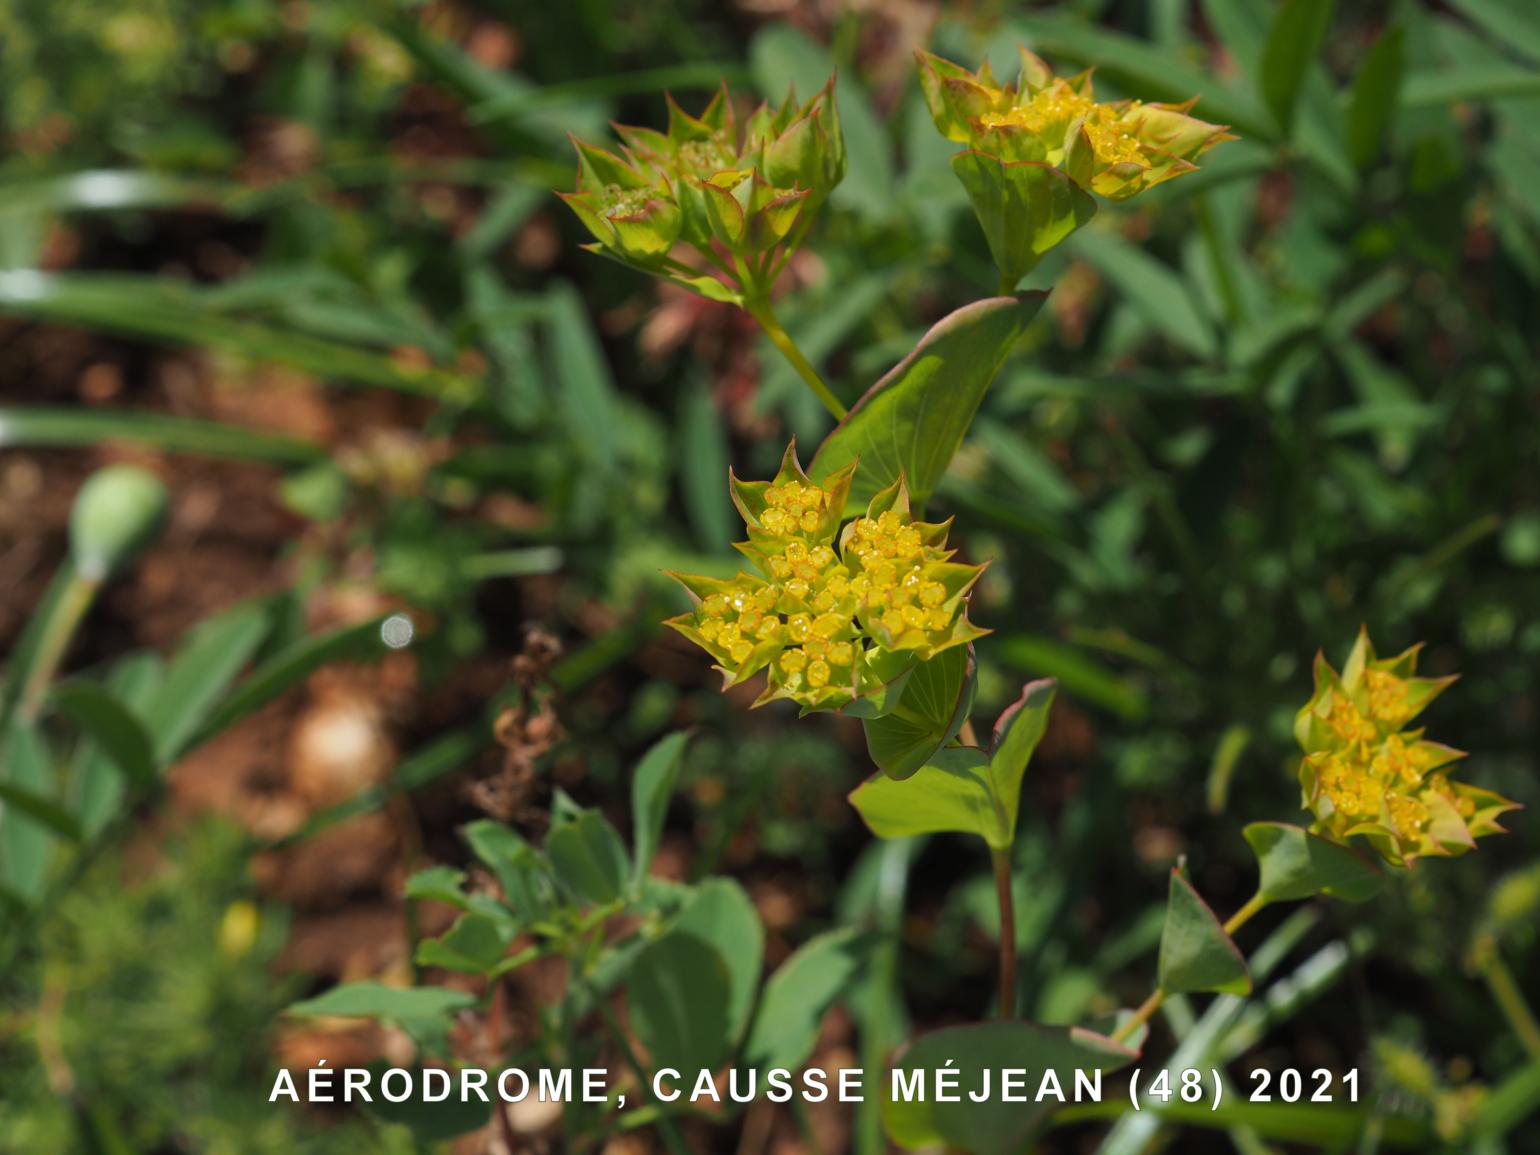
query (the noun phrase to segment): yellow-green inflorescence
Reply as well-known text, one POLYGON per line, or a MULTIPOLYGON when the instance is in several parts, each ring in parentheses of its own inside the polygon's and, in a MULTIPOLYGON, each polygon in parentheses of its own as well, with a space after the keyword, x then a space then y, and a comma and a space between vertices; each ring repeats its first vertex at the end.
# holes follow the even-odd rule
POLYGON ((875 496, 864 514, 845 522, 845 507, 855 463, 815 484, 802 469, 791 446, 772 482, 731 481, 732 497, 746 523, 749 540, 737 546, 757 569, 727 579, 675 574, 696 602, 693 610, 667 623, 711 654, 731 686, 766 670, 769 684, 755 705, 783 697, 809 710, 838 708, 881 691, 918 661, 985 634, 967 620, 967 596, 984 567, 952 563, 946 545, 949 523, 927 523, 913 518, 902 478, 875 496))
POLYGON ((1089 69, 1071 78, 1056 77, 1041 59, 1022 48, 1020 78, 1004 86, 995 81, 987 62, 975 73, 927 52, 918 52, 922 89, 936 126, 947 138, 1008 162, 1032 162, 1060 168, 1082 188, 1113 200, 1126 199, 1158 183, 1197 169, 1193 161, 1213 145, 1233 137, 1224 128, 1188 115, 1195 100, 1176 105, 1128 100, 1097 103, 1089 69))
POLYGON ((757 294, 769 287, 782 259, 801 242, 813 214, 843 177, 847 159, 831 83, 803 104, 791 96, 777 110, 763 104, 740 124, 724 86, 698 118, 685 112, 670 99, 668 131, 616 125, 622 144, 618 154, 574 138, 580 164, 577 191, 561 195, 596 239, 588 248, 725 301, 734 293, 757 294), (698 255, 694 267, 677 259, 682 248, 698 255), (721 277, 700 275, 702 267, 716 268, 721 277))
POLYGON ((1474 848, 1476 838, 1504 830, 1495 819, 1516 805, 1496 794, 1452 779, 1451 766, 1466 754, 1424 738, 1424 730, 1405 728, 1456 677, 1426 678, 1414 676, 1420 645, 1392 658, 1378 659, 1366 631, 1362 631, 1340 675, 1318 654, 1315 668, 1316 692, 1296 717, 1296 735, 1305 753, 1300 769, 1302 804, 1316 816, 1313 830, 1341 841, 1362 834, 1391 864, 1408 865, 1420 856, 1452 856, 1474 848))

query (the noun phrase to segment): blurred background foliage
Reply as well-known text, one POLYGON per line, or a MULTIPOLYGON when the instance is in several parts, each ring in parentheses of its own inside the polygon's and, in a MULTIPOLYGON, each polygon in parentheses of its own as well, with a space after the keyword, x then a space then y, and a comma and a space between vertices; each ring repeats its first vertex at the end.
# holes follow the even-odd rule
MULTIPOLYGON (((538 829, 552 784, 623 816, 624 766, 669 727, 699 727, 659 864, 677 877, 733 872, 754 896, 776 956, 837 920, 877 920, 900 950, 901 1000, 870 995, 869 1035, 977 1016, 993 913, 984 860, 956 841, 874 850, 842 797, 868 771, 859 731, 722 696, 700 655, 656 630, 677 599, 659 569, 730 569, 737 526, 723 477, 770 475, 789 435, 814 444, 828 419, 746 318, 580 253, 581 229, 549 194, 573 180, 568 133, 663 121, 665 88, 693 108, 723 79, 748 94, 812 93, 836 67, 851 170, 787 281, 778 312, 849 403, 950 309, 992 292, 993 268, 913 81, 915 46, 1012 75, 1018 42, 1065 70, 1095 65, 1098 94, 1182 100, 1242 137, 1128 209, 1110 207, 1032 274, 1053 296, 995 385, 937 501, 969 560, 991 560, 972 616, 996 632, 981 649, 980 714, 990 718, 1029 676, 1057 676, 1062 696, 1022 810, 1020 924, 1029 1013, 1062 1023, 1142 996, 1170 863, 1186 854, 1203 892, 1230 909, 1250 892, 1241 822, 1295 817, 1293 721, 1318 646, 1340 660, 1362 621, 1387 653, 1426 639, 1425 670, 1464 676, 1429 716, 1430 736, 1472 752, 1470 779, 1535 808, 1540 652, 1540 393, 1535 374, 1540 231, 1540 14, 1522 0, 1331 4, 1256 0, 1082 0, 1063 4, 613 3, 88 0, 0 8, 0 637, 17 644, 63 555, 69 498, 95 465, 131 459, 163 475, 174 497, 165 535, 87 616, 66 668, 89 682, 252 598, 271 609, 272 632, 249 644, 255 690, 200 731, 167 773, 165 805, 135 809, 81 870, 57 849, 43 916, 14 904, 6 957, 0 1150, 65 1150, 65 1125, 106 1151, 353 1149, 358 1123, 253 1108, 271 1069, 345 1044, 272 1024, 294 982, 400 975, 408 965, 399 884, 411 866, 464 859, 454 828, 482 812, 538 829), (296 659, 296 647, 395 611, 414 619, 412 646, 296 659), (531 626, 564 651, 543 673, 539 711, 507 664, 532 658, 531 626), (273 904, 241 951, 228 949, 230 918, 273 904), (178 841, 214 811, 244 832, 178 841)), ((1250 1065, 1362 1065, 1376 1071, 1377 1103, 1424 1112, 1460 1150, 1540 1150, 1513 1128, 1540 1100, 1540 1077, 1486 990, 1496 956, 1536 1000, 1536 825, 1519 813, 1512 834, 1453 866, 1434 862, 1355 919, 1354 951, 1334 954, 1331 910, 1293 958, 1317 984, 1284 1006, 1250 1065), (1513 1120, 1504 1130, 1474 1122, 1488 1084, 1513 1120)), ((91 761, 52 715, 43 719, 61 766, 91 761)), ((825 1058, 871 1042, 837 1022, 826 1028, 825 1058)), ((392 1041, 353 1034, 344 1043, 371 1057, 392 1041)), ((73 805, 83 781, 64 770, 56 793, 73 805)))

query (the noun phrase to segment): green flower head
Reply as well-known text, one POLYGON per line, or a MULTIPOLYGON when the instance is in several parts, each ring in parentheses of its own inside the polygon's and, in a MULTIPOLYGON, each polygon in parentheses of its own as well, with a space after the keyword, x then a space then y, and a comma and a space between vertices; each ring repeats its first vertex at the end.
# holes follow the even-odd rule
POLYGON ((725 301, 765 290, 771 271, 800 243, 816 210, 843 178, 847 158, 831 82, 805 104, 790 96, 777 110, 764 103, 740 125, 724 86, 698 118, 683 111, 670 97, 668 131, 616 125, 622 146, 618 154, 575 139, 580 165, 576 192, 561 195, 596 239, 589 249, 725 301), (679 260, 674 250, 680 245, 693 250, 721 276, 703 276, 679 260))

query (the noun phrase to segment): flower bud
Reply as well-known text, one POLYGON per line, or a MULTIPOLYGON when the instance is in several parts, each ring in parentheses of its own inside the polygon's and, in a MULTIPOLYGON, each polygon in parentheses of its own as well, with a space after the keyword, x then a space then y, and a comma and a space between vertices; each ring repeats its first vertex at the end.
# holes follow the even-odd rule
POLYGON ((157 536, 167 510, 168 494, 161 480, 138 466, 119 465, 105 468, 89 477, 78 493, 71 512, 69 532, 72 559, 79 574, 89 581, 100 581, 127 565, 157 536))

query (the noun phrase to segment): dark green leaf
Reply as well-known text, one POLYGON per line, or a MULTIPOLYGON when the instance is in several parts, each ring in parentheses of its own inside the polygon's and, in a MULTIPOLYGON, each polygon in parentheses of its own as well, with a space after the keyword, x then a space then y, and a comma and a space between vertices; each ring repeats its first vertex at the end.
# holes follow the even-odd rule
POLYGON ((122 704, 99 686, 85 681, 72 680, 56 684, 51 691, 51 700, 67 717, 90 736, 120 770, 127 779, 142 788, 154 783, 159 778, 150 738, 136 717, 122 704))
POLYGON ((50 831, 71 839, 78 838, 73 818, 45 794, 51 781, 50 752, 43 737, 34 724, 15 718, 0 735, 0 881, 10 893, 29 905, 42 895, 53 837, 50 831))
POLYGON ((167 666, 165 677, 147 704, 143 720, 154 741, 156 764, 166 765, 181 755, 242 668, 250 661, 272 629, 272 605, 265 601, 244 602, 194 627, 167 666))
POLYGON ((573 820, 555 827, 547 837, 544 849, 557 878, 568 891, 580 900, 597 905, 613 902, 623 895, 627 877, 626 851, 618 833, 598 810, 585 810, 573 820))
POLYGON ((903 474, 915 509, 921 509, 950 464, 987 389, 1021 333, 1043 303, 1044 293, 1027 293, 1012 297, 991 298, 959 309, 933 327, 909 356, 867 392, 820 446, 810 473, 820 479, 855 460, 861 461, 851 491, 851 503, 860 506, 903 474))
POLYGON ((727 1058, 732 1043, 729 1022, 730 987, 727 959, 716 946, 692 933, 675 930, 647 946, 632 964, 625 981, 630 1025, 650 1055, 654 1068, 669 1067, 684 1071, 714 1068, 727 1058))
POLYGON ((1258 79, 1260 95, 1286 135, 1292 127, 1296 105, 1308 71, 1317 58, 1332 21, 1334 0, 1284 0, 1277 10, 1265 46, 1258 79))
POLYGON ((1243 957, 1212 911, 1178 870, 1173 868, 1164 929, 1161 940, 1159 970, 1160 988, 1171 993, 1209 991, 1245 995, 1251 992, 1251 979, 1243 957))
POLYGON ((673 925, 673 931, 693 936, 712 945, 726 960, 728 983, 727 1025, 730 1039, 735 1043, 745 1030, 759 984, 762 965, 764 931, 753 903, 738 883, 726 878, 713 878, 702 882, 673 925))
MULTIPOLYGON (((463 1100, 458 1092, 459 1069, 430 1068, 419 1065, 410 1068, 412 1095, 395 1103, 376 1090, 364 1108, 373 1117, 383 1122, 407 1127, 420 1144, 434 1144, 483 1128, 489 1123, 493 1107, 472 1094, 463 1100), (444 1087, 441 1082, 431 1087, 433 1098, 428 1099, 425 1078, 440 1080, 446 1077, 450 1091, 443 1098, 444 1087)), ((389 1060, 378 1060, 366 1066, 372 1075, 370 1087, 379 1088, 381 1079, 391 1067, 389 1060)), ((393 1081, 392 1094, 399 1094, 400 1086, 393 1081)), ((498 1074, 489 1071, 489 1082, 495 1082, 498 1074)))
POLYGON ((1304 899, 1321 892, 1354 903, 1366 901, 1378 893, 1384 884, 1384 875, 1377 866, 1353 850, 1310 833, 1297 826, 1279 823, 1261 822, 1247 825, 1243 833, 1257 858, 1260 871, 1259 895, 1271 902, 1304 899))
POLYGON ((1026 1022, 996 1022, 945 1029, 920 1036, 896 1062, 893 1069, 925 1080, 924 1098, 910 1094, 898 1099, 891 1097, 891 1085, 885 1078, 882 1116, 889 1137, 902 1148, 946 1147, 979 1155, 1014 1155, 1029 1148, 1031 1139, 1041 1130, 1057 1103, 1052 1097, 1041 1103, 1030 1102, 1046 1072, 1053 1072, 1067 1097, 1074 1094, 1075 1071, 1115 1070, 1136 1059, 1136 1053, 1106 1037, 1081 1028, 1052 1028, 1026 1022), (1021 1093, 1029 1102, 1008 1102, 1000 1091, 1000 1071, 1024 1068, 1029 1073, 1021 1093), (954 1102, 936 1102, 934 1073, 943 1070, 958 1072, 954 1102), (989 1073, 988 1097, 982 1102, 972 1101, 967 1094, 983 1092, 985 1071, 989 1073))
POLYGON ((1382 155, 1400 94, 1405 64, 1405 35, 1402 26, 1395 25, 1385 29, 1368 51, 1354 78, 1346 125, 1347 148, 1354 163, 1360 170, 1366 169, 1382 155))
POLYGON ((660 841, 668 806, 689 738, 687 732, 676 732, 661 739, 645 754, 634 772, 631 791, 633 858, 632 876, 633 884, 639 884, 647 872, 660 841))

